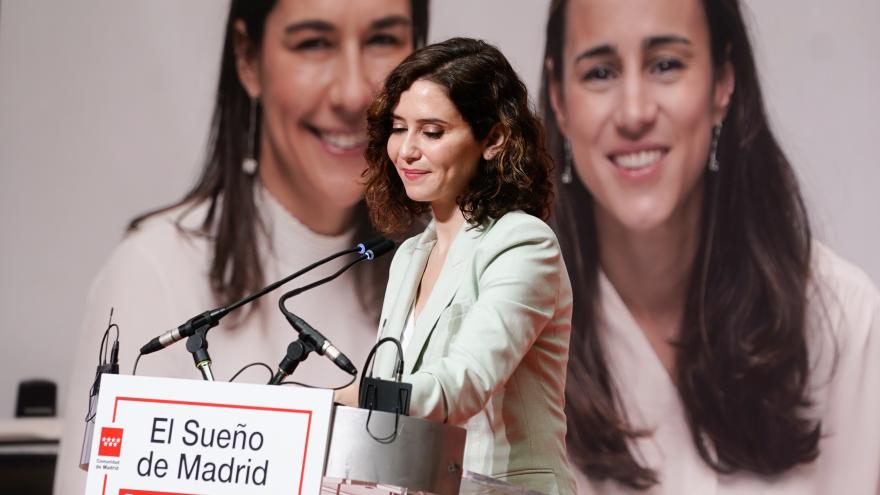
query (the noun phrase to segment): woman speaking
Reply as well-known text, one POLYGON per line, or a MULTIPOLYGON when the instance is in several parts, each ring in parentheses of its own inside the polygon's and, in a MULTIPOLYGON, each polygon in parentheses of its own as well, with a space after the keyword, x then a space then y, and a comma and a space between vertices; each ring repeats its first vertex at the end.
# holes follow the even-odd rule
MULTIPOLYGON (((563 395, 572 305, 570 284, 554 233, 542 220, 548 216, 552 196, 551 161, 544 149, 542 127, 530 111, 525 87, 499 50, 481 41, 457 38, 416 51, 391 73, 368 114, 367 184, 365 193, 374 225, 388 235, 401 235, 426 212, 432 219, 424 232, 404 242, 393 259, 380 320, 380 336, 401 339, 405 357, 404 381, 412 384, 411 415, 467 427, 464 468, 547 493, 572 493, 574 484, 565 460, 565 423, 563 395)), ((378 354, 375 369, 379 375, 392 376, 396 353, 386 345, 378 354)))

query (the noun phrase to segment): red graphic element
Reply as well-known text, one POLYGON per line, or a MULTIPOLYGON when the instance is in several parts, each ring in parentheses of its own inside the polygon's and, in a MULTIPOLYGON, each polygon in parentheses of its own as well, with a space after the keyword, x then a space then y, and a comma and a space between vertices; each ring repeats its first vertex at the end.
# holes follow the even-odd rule
POLYGON ((121 451, 123 432, 122 428, 103 427, 101 431, 98 453, 99 456, 119 457, 121 451))
MULTIPOLYGON (((112 420, 115 424, 120 402, 148 403, 172 405, 181 405, 258 411, 303 414, 307 415, 307 424, 302 463, 300 467, 300 478, 297 494, 302 495, 305 468, 308 455, 309 441, 311 434, 311 425, 313 410, 308 410, 244 405, 172 400, 136 397, 116 396, 114 404, 112 420)), ((119 495, 189 495, 183 494, 162 492, 140 491, 128 489, 120 489, 119 495)), ((112 430, 118 430, 121 444, 122 429, 116 428, 108 428, 112 430)))
POLYGON ((126 489, 119 489, 119 495, 191 495, 187 494, 175 492, 167 492, 149 491, 126 489))

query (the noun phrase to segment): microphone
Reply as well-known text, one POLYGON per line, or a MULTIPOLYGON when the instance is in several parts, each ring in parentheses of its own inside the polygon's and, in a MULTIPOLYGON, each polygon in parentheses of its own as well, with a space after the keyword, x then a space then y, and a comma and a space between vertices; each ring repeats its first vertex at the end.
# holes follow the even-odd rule
POLYGON ((218 325, 221 318, 227 314, 230 310, 226 308, 220 308, 205 312, 192 318, 176 328, 167 331, 151 340, 140 349, 140 354, 149 354, 165 348, 182 339, 193 335, 200 327, 212 328, 218 325))
POLYGON ((302 287, 294 289, 284 294, 279 300, 278 304, 280 310, 300 336, 299 340, 292 343, 288 348, 287 354, 282 360, 276 373, 269 384, 277 385, 287 376, 293 373, 299 363, 306 359, 310 351, 315 351, 329 359, 341 369, 351 375, 357 375, 357 370, 348 357, 332 344, 328 339, 306 322, 288 310, 285 305, 286 300, 309 289, 322 285, 333 280, 359 262, 366 260, 372 260, 391 251, 396 246, 393 241, 383 238, 378 238, 359 245, 361 255, 356 259, 329 276, 302 287))
MULTIPOLYGON (((382 237, 378 237, 367 241, 363 243, 359 243, 357 246, 359 254, 365 254, 369 250, 373 250, 377 246, 386 242, 390 242, 386 238, 382 237)), ((392 244, 393 247, 393 241, 392 244)))
POLYGON ((356 253, 360 254, 361 258, 369 253, 374 257, 377 249, 391 250, 385 246, 388 241, 382 236, 359 244, 353 248, 344 250, 333 254, 310 265, 230 305, 207 311, 193 317, 183 324, 152 339, 140 349, 140 354, 149 354, 165 348, 182 339, 194 335, 198 330, 203 329, 207 330, 218 325, 220 320, 232 311, 274 290, 293 279, 342 256, 356 253))
POLYGON ((373 245, 366 249, 367 250, 363 253, 367 260, 371 260, 378 257, 383 255, 395 248, 395 243, 388 239, 381 239, 373 245))

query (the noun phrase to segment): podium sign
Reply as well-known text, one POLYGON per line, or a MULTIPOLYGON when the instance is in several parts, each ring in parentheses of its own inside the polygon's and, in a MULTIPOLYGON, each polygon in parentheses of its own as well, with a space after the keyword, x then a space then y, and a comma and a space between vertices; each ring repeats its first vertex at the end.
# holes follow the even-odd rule
POLYGON ((320 490, 331 416, 332 390, 293 387, 239 384, 163 378, 103 375, 97 410, 86 493, 90 495, 297 494, 317 495, 320 490))

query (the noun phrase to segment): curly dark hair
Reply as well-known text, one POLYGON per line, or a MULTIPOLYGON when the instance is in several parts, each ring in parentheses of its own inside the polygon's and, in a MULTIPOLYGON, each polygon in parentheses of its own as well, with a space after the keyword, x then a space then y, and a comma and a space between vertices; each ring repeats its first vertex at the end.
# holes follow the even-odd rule
POLYGON ((390 73, 382 89, 368 111, 368 127, 369 143, 365 154, 368 164, 365 195, 373 225, 386 235, 398 237, 409 232, 415 219, 428 211, 429 204, 415 201, 408 197, 386 149, 392 126, 392 115, 402 93, 418 80, 431 81, 445 88, 451 101, 467 123, 476 140, 485 139, 496 125, 501 125, 507 138, 500 152, 491 160, 480 159, 477 172, 457 201, 467 221, 474 226, 481 226, 490 218, 498 218, 510 211, 521 210, 545 220, 549 217, 553 199, 552 160, 545 149, 543 127, 530 107, 526 87, 501 52, 495 47, 483 41, 466 38, 453 38, 415 51, 390 73))

